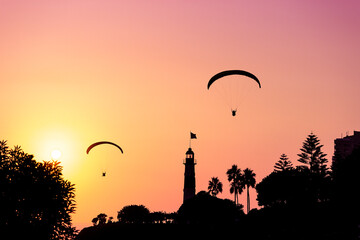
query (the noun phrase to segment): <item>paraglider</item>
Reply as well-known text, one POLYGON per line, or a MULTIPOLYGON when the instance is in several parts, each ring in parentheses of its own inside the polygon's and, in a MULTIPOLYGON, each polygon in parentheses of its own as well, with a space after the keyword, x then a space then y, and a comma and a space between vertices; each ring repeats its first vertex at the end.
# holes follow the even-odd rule
POLYGON ((249 72, 242 70, 226 70, 216 74, 208 81, 207 88, 209 90, 215 88, 211 91, 218 91, 221 96, 229 106, 231 110, 232 116, 236 116, 237 108, 241 103, 250 90, 254 89, 254 83, 261 89, 261 84, 258 78, 253 74, 249 72), (213 84, 218 81, 220 83, 213 84))
MULTIPOLYGON (((118 145, 112 142, 104 141, 99 141, 101 142, 97 142, 92 144, 87 148, 86 153, 89 154, 90 150, 91 150, 95 147, 99 145, 105 144, 109 144, 114 146, 118 148, 121 152, 122 154, 123 152, 122 148, 118 145)), ((106 171, 103 171, 102 173, 102 177, 106 177, 106 171)))

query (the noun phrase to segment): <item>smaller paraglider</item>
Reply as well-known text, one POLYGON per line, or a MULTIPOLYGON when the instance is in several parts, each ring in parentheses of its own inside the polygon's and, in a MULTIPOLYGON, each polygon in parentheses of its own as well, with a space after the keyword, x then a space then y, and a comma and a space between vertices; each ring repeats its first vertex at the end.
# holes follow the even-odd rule
POLYGON ((232 111, 232 116, 236 116, 237 109, 233 110, 232 111))
MULTIPOLYGON (((118 145, 112 142, 104 141, 99 141, 101 142, 97 142, 92 144, 87 148, 86 153, 89 154, 90 150, 91 150, 95 147, 99 145, 105 144, 109 144, 114 146, 118 148, 121 152, 122 154, 123 152, 122 148, 118 145)), ((103 171, 102 173, 102 177, 106 177, 106 171, 103 171)))

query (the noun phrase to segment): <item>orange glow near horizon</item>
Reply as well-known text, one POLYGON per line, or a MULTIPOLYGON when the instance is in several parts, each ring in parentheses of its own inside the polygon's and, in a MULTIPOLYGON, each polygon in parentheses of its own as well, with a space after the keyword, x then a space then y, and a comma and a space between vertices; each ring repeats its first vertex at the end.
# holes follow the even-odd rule
MULTIPOLYGON (((91 225, 91 219, 101 212, 114 217, 123 206, 131 204, 143 204, 152 211, 176 211, 182 203, 184 167, 182 163, 187 149, 190 130, 199 137, 191 143, 196 157, 196 191, 206 190, 210 177, 219 177, 224 186, 224 192, 218 197, 233 199, 229 192, 226 171, 235 163, 240 169, 250 168, 255 171, 257 183, 270 173, 282 153, 287 154, 292 162, 297 166, 297 155, 307 135, 312 131, 319 137, 330 164, 333 151, 333 140, 345 133, 360 129, 359 94, 360 85, 359 76, 360 6, 358 1, 269 1, 137 1, 49 1, 37 0, 31 1, 2 1, 0 12, 0 98, 1 102, 0 137, 8 141, 10 146, 19 145, 39 161, 50 160, 53 149, 60 150, 64 177, 76 185, 77 212, 73 216, 73 223, 80 228, 91 225), (236 117, 232 117, 229 107, 217 96, 206 89, 207 82, 215 73, 229 69, 242 69, 253 73, 261 80, 262 88, 247 95, 238 110, 236 117), (114 141, 124 149, 124 155, 108 146, 86 155, 86 148, 95 141, 114 141), (105 178, 100 175, 104 169, 108 172, 105 178)), ((257 207, 255 190, 251 189, 251 207, 257 207)), ((246 206, 245 194, 241 194, 239 202, 246 206)))

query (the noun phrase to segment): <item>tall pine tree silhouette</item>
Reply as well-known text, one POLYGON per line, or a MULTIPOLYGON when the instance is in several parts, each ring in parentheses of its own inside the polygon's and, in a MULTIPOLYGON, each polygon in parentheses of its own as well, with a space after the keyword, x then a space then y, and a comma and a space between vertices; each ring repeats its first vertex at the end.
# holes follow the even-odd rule
POLYGON ((328 170, 326 163, 329 161, 325 158, 328 154, 323 153, 321 149, 324 146, 320 144, 320 141, 316 135, 311 132, 303 143, 303 147, 300 149, 301 153, 297 155, 300 157, 298 161, 303 164, 307 167, 309 167, 311 173, 319 174, 324 176, 327 172, 327 168, 328 170))

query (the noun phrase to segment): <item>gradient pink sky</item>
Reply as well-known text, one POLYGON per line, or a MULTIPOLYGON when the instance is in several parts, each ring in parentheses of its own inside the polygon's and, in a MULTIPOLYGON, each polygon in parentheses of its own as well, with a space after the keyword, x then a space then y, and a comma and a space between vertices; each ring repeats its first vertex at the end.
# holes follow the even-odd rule
MULTIPOLYGON (((143 204, 153 211, 175 211, 181 206, 184 168, 182 161, 188 146, 189 131, 196 133, 199 139, 193 141, 193 149, 198 162, 196 169, 196 191, 205 190, 211 177, 216 176, 224 183, 224 191, 219 197, 232 199, 225 172, 234 163, 243 169, 249 167, 256 173, 258 182, 272 171, 275 163, 282 153, 286 153, 292 162, 297 164, 297 155, 306 136, 312 131, 319 137, 330 162, 333 152, 333 139, 360 129, 359 95, 360 55, 360 1, 354 1, 178 1, 101 1, 97 0, 59 1, 28 1, 0 0, 0 98, 1 102, 0 137, 8 140, 10 146, 21 145, 25 151, 34 154, 38 161, 49 160, 51 151, 56 148, 61 150, 65 177, 76 184, 77 213, 73 216, 75 226, 81 227, 91 225, 91 219, 101 212, 116 218, 117 211, 127 204, 143 204), (238 112, 237 118, 232 118, 228 107, 205 88, 211 75, 226 69, 243 69, 255 73, 262 83, 262 89, 251 94, 238 112), (90 156, 85 153, 87 146, 98 140, 116 141, 124 150, 123 156, 111 148, 100 149, 90 156), (101 178, 100 169, 105 166, 109 169, 107 178, 101 178)), ((256 191, 251 189, 252 206, 256 207, 256 191)), ((240 196, 240 203, 245 204, 245 196, 240 196)))

